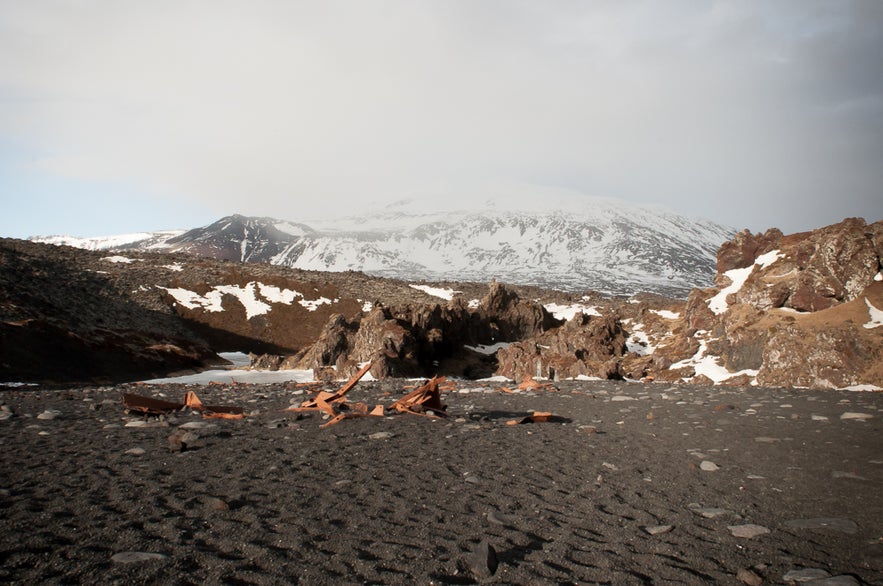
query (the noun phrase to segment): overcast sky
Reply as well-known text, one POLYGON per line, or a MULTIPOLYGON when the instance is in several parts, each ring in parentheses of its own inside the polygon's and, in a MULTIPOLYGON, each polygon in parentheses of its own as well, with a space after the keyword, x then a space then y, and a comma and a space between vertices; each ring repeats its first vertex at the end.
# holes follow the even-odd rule
POLYGON ((357 213, 367 203, 402 199, 475 201, 490 194, 566 192, 658 205, 740 229, 798 231, 831 224, 851 215, 883 220, 883 1, 749 0, 548 0, 254 1, 0 0, 0 237, 45 234, 93 235, 200 226, 232 212, 298 221, 320 214, 357 213))

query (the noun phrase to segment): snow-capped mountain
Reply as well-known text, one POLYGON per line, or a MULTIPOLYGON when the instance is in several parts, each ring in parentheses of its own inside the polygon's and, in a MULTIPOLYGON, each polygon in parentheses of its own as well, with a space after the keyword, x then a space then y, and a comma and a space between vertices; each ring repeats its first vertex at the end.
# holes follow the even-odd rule
MULTIPOLYGON (((710 287, 716 268, 717 248, 736 231, 710 222, 688 218, 658 208, 642 207, 605 199, 582 200, 580 207, 542 209, 502 209, 491 206, 471 211, 424 212, 402 206, 362 216, 318 221, 307 224, 232 215, 205 227, 170 236, 152 235, 140 242, 117 243, 103 248, 170 250, 221 259, 271 263, 303 269, 329 271, 359 270, 372 275, 412 280, 485 281, 492 280, 576 291, 589 289, 612 294, 627 294, 644 291, 682 297, 693 287, 710 287)), ((54 239, 36 239, 44 242, 65 243, 96 249, 99 241, 59 242, 54 239)))

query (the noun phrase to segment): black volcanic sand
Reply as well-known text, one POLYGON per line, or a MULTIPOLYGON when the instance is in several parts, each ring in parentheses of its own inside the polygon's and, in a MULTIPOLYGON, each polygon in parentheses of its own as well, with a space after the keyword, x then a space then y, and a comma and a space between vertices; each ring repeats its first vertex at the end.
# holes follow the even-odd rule
MULTIPOLYGON (((349 420, 322 430, 322 417, 281 412, 290 402, 303 400, 292 384, 193 387, 132 385, 96 389, 0 391, 8 417, 0 421, 0 583, 312 584, 559 584, 738 583, 762 578, 767 583, 783 583, 789 572, 811 569, 848 577, 837 583, 883 584, 883 393, 710 388, 601 382, 565 382, 557 390, 511 395, 498 392, 495 385, 461 381, 444 396, 451 417, 437 421, 412 415, 349 420), (182 423, 203 421, 196 412, 149 420, 150 427, 126 427, 127 422, 145 419, 126 414, 119 399, 123 390, 181 401, 186 390, 196 390, 205 404, 238 404, 254 414, 241 421, 212 421, 183 452, 170 451, 168 438, 182 423), (565 422, 505 425, 534 410, 551 411, 565 422), (770 531, 751 537, 734 537, 729 526, 757 525, 770 531), (842 419, 845 413, 865 413, 870 419, 842 419), (160 554, 142 561, 126 552, 160 554), (649 527, 671 526, 670 530, 650 535, 649 527)), ((349 395, 350 400, 388 403, 401 394, 406 381, 362 382, 349 395)))

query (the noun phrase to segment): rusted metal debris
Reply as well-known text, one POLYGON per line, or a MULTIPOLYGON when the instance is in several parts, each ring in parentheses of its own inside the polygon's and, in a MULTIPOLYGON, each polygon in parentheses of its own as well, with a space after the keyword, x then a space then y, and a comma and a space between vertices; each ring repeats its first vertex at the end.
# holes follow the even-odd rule
POLYGON ((124 406, 129 410, 151 415, 160 415, 182 410, 188 408, 201 412, 204 418, 240 419, 244 417, 243 408, 231 406, 205 406, 194 392, 188 390, 183 402, 179 403, 128 393, 124 394, 122 401, 124 406))
POLYGON ((535 391, 543 389, 553 391, 557 390, 552 383, 541 383, 535 380, 530 374, 526 374, 523 380, 515 390, 504 386, 499 388, 500 391, 512 394, 521 391, 535 391))
POLYGON ((369 411, 367 405, 363 403, 350 404, 346 402, 346 395, 371 368, 373 363, 369 362, 338 390, 334 392, 321 391, 314 397, 305 401, 298 407, 290 407, 285 411, 300 412, 321 411, 332 417, 320 427, 327 427, 349 418, 369 416, 384 416, 384 409, 382 405, 378 405, 369 411))
POLYGON ((542 412, 536 411, 531 415, 529 415, 519 420, 515 419, 507 421, 507 425, 514 425, 530 423, 553 422, 564 421, 564 419, 549 412, 542 412))
POLYGON ((381 404, 376 405, 371 409, 364 403, 347 403, 345 396, 370 369, 370 362, 336 392, 321 391, 314 397, 305 401, 298 407, 291 406, 285 410, 298 413, 317 411, 327 414, 331 419, 319 427, 327 427, 351 418, 371 416, 384 416, 387 411, 413 414, 430 417, 446 417, 446 405, 441 403, 440 390, 443 385, 448 388, 453 388, 444 377, 436 377, 404 396, 387 407, 381 404))
POLYGON ((554 390, 554 385, 551 383, 541 383, 537 381, 529 374, 526 374, 522 382, 519 386, 519 390, 538 390, 543 389, 554 390))
POLYGON ((446 417, 446 410, 447 406, 441 403, 440 392, 440 385, 446 382, 446 377, 434 377, 430 381, 390 405, 390 409, 394 409, 400 412, 406 412, 420 415, 446 417))

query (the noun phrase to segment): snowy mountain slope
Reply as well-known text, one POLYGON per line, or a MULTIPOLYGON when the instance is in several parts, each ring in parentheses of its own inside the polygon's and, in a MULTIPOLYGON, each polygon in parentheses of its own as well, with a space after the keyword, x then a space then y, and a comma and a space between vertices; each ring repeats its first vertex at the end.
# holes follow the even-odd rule
POLYGON ((133 249, 146 250, 162 248, 169 239, 179 236, 185 232, 184 230, 168 230, 170 231, 143 232, 100 237, 43 236, 32 237, 28 239, 35 242, 58 245, 65 245, 88 250, 116 250, 133 249))
POLYGON ((592 206, 568 211, 503 211, 488 209, 472 212, 450 212, 431 214, 398 213, 388 218, 378 214, 357 219, 359 223, 338 222, 348 230, 335 230, 335 224, 328 221, 317 235, 297 239, 270 262, 304 269, 323 270, 361 270, 370 274, 406 279, 486 281, 491 278, 519 284, 544 286, 567 290, 592 289, 615 294, 628 294, 643 290, 683 297, 693 286, 710 286, 714 275, 716 252, 721 243, 733 236, 734 231, 711 223, 684 218, 663 210, 624 205, 601 200, 592 206))
POLYGON ((523 206, 516 210, 511 203, 491 205, 472 211, 425 212, 402 206, 358 217, 321 220, 305 225, 268 218, 229 216, 210 225, 165 238, 160 243, 155 235, 140 242, 126 242, 112 249, 160 249, 222 259, 269 263, 310 270, 337 271, 357 270, 373 275, 411 280, 498 281, 576 291, 590 289, 612 294, 630 294, 643 290, 671 296, 685 296, 691 288, 711 286, 716 268, 716 251, 735 231, 703 220, 685 218, 662 209, 636 206, 614 200, 591 199, 545 210, 523 206))

